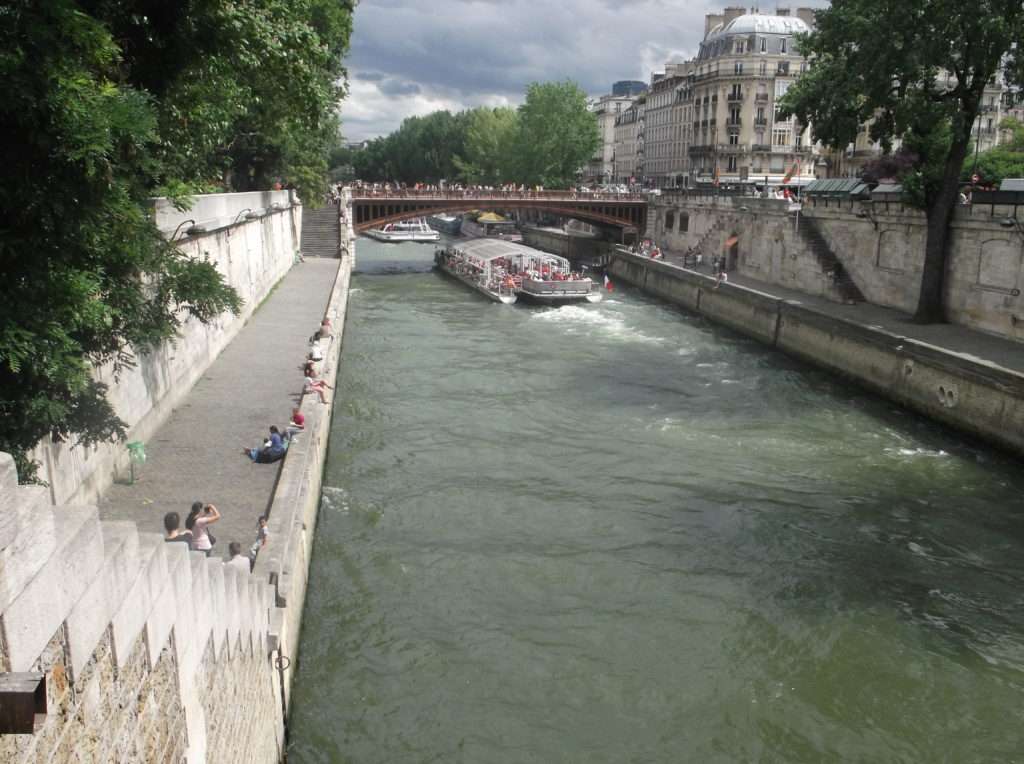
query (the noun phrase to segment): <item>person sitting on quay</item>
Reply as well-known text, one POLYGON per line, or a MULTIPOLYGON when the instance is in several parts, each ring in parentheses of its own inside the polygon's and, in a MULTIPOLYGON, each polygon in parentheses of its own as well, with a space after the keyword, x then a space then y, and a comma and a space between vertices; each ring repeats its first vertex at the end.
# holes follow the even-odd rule
POLYGON ((209 525, 217 522, 221 516, 215 505, 195 501, 192 506, 185 523, 187 529, 191 532, 193 539, 191 547, 193 551, 200 551, 205 553, 208 558, 211 554, 217 539, 209 532, 209 525))
POLYGON ((229 551, 230 559, 223 564, 236 568, 239 572, 247 575, 251 572, 251 568, 249 559, 241 554, 241 543, 232 540, 229 544, 229 551))
POLYGON ((191 531, 180 529, 180 517, 178 513, 173 511, 165 514, 163 521, 166 533, 165 542, 180 542, 189 544, 191 548, 193 537, 191 531))
POLYGON ((286 451, 286 447, 283 439, 277 427, 271 425, 269 429, 270 435, 260 448, 243 448, 242 452, 250 458, 254 463, 272 463, 282 459, 286 451))
POLYGON ((328 403, 326 396, 325 391, 334 389, 324 381, 308 375, 306 375, 304 381, 304 393, 311 393, 316 392, 319 396, 321 403, 328 403))

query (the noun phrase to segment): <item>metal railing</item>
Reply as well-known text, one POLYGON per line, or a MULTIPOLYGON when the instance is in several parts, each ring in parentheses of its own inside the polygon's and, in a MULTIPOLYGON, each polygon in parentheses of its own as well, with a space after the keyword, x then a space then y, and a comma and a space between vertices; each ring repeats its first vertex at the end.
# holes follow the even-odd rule
POLYGON ((538 191, 528 190, 474 189, 448 190, 444 189, 352 189, 351 193, 353 201, 386 199, 401 200, 521 200, 584 201, 645 201, 643 194, 632 193, 617 193, 601 191, 586 192, 571 190, 548 190, 538 191))

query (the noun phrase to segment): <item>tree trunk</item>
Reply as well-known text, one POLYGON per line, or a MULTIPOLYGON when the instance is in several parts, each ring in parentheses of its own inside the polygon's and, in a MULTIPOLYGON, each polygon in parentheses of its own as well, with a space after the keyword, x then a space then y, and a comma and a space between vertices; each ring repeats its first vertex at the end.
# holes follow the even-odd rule
POLYGON ((970 140, 953 142, 947 157, 941 187, 926 211, 927 219, 926 246, 919 297, 914 319, 917 323, 940 323, 946 320, 944 305, 944 286, 947 267, 947 256, 949 233, 949 225, 958 201, 960 176, 970 140))

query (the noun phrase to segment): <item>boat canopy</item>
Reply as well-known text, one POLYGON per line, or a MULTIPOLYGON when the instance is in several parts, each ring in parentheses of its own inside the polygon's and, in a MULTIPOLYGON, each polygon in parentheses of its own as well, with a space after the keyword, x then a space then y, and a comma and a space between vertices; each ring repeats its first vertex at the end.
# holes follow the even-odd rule
POLYGON ((452 249, 483 262, 488 262, 499 259, 506 258, 511 261, 526 258, 556 265, 567 270, 570 265, 569 260, 560 256, 546 253, 518 243, 497 239, 475 239, 464 242, 458 242, 452 245, 452 249))

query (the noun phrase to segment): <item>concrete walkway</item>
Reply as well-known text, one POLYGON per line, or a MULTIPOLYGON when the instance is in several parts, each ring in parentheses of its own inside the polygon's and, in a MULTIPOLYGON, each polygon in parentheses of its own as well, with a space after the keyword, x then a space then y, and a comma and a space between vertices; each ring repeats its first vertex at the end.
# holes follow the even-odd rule
POLYGON ((340 262, 333 259, 309 259, 292 267, 227 348, 220 355, 184 400, 146 445, 147 461, 134 485, 113 484, 99 503, 102 520, 136 520, 140 531, 163 531, 162 518, 167 511, 177 511, 184 521, 193 500, 215 503, 223 518, 211 528, 217 540, 215 555, 226 556, 229 541, 241 541, 244 554, 254 539, 257 517, 267 509, 281 464, 256 464, 241 453, 243 446, 259 446, 272 423, 283 429, 289 419, 292 405, 301 397, 303 378, 301 371, 310 336, 316 331, 325 312, 340 262))
MULTIPOLYGON (((821 313, 911 339, 974 360, 1000 367, 1019 373, 1024 373, 1024 343, 1018 342, 953 324, 939 324, 923 325, 914 323, 910 315, 894 309, 863 303, 846 305, 730 272, 728 283, 745 287, 811 308, 821 313)), ((666 253, 665 263, 682 268, 682 253, 666 253)), ((708 264, 701 270, 685 269, 714 278, 713 269, 708 264)))

